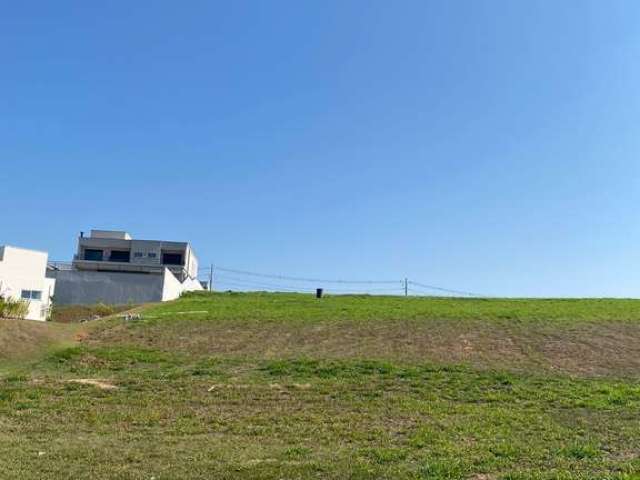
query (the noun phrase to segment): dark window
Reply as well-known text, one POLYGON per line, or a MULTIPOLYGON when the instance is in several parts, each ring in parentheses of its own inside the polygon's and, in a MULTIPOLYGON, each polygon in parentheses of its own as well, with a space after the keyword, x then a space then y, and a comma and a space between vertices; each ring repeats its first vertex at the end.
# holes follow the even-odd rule
POLYGON ((23 290, 22 289, 21 294, 22 299, 33 300, 41 300, 42 296, 42 292, 41 291, 31 290, 23 290))
POLYGON ((103 259, 103 250, 91 249, 85 249, 84 254, 84 258, 85 260, 96 261, 102 261, 103 259))
POLYGON ((134 252, 134 257, 137 258, 142 258, 144 256, 143 252, 134 252))
POLYGON ((129 262, 130 260, 130 251, 121 251, 113 250, 112 252, 111 250, 109 261, 114 262, 129 262))
POLYGON ((162 256, 162 263, 168 265, 182 265, 183 263, 182 258, 182 254, 170 253, 163 253, 162 256))
POLYGON ((149 252, 148 255, 149 258, 156 258, 157 256, 155 252, 149 252))

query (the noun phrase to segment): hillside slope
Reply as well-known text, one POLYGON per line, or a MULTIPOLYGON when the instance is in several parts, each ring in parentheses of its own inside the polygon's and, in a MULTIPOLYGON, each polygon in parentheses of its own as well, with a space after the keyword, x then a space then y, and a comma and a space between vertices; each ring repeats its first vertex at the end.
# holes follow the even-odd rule
POLYGON ((93 322, 80 345, 58 349, 33 364, 28 374, 5 376, 0 382, 0 478, 151 479, 309 479, 313 478, 392 479, 631 479, 640 477, 640 388, 637 344, 640 339, 640 302, 632 300, 472 300, 377 297, 329 297, 318 301, 310 296, 290 294, 201 294, 146 308, 140 321, 110 319, 93 322))
POLYGON ((634 375, 640 372, 640 301, 600 299, 558 300, 420 298, 353 296, 326 297, 319 301, 310 295, 290 294, 204 294, 190 295, 177 302, 153 306, 146 310, 144 321, 127 324, 120 322, 101 323, 88 339, 91 344, 137 345, 195 356, 242 356, 271 359, 305 357, 323 359, 361 358, 410 362, 464 363, 475 367, 543 371, 559 371, 574 375, 634 375))
POLYGON ((74 342, 74 336, 78 329, 76 326, 33 321, 0 319, 0 362, 19 361, 29 361, 38 356, 45 354, 48 350, 74 342))

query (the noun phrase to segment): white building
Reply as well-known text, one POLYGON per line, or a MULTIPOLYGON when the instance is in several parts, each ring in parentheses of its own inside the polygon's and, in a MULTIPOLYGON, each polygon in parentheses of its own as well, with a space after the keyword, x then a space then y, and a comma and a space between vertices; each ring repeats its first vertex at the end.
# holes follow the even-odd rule
POLYGON ((46 276, 57 279, 56 303, 61 305, 102 303, 111 304, 134 304, 172 300, 178 297, 184 292, 204 289, 198 279, 198 260, 189 242, 182 242, 134 239, 125 231, 92 230, 89 236, 80 233, 76 253, 70 265, 52 263, 46 276))
POLYGON ((0 296, 13 299, 22 299, 30 304, 25 319, 44 321, 48 318, 51 306, 51 300, 54 293, 55 279, 46 278, 48 253, 9 246, 0 246, 0 296))

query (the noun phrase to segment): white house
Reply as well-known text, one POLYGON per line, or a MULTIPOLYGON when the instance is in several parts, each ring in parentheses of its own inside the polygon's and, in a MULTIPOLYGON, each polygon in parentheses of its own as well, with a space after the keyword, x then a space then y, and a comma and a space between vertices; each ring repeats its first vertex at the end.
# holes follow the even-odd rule
POLYGON ((198 259, 189 242, 183 242, 133 239, 126 231, 91 230, 90 236, 80 234, 76 253, 71 264, 51 263, 47 273, 48 278, 56 279, 56 304, 60 305, 105 303, 110 304, 135 304, 173 300, 185 292, 204 289, 198 278, 198 259))
POLYGON ((30 304, 25 319, 44 321, 48 318, 55 286, 55 279, 46 278, 48 253, 9 246, 0 246, 0 296, 5 298, 22 299, 30 304))

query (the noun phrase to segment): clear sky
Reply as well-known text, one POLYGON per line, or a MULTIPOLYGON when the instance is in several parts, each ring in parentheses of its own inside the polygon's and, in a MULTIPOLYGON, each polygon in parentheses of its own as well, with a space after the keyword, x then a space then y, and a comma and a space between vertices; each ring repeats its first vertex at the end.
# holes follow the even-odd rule
POLYGON ((403 0, 399 1, 94 1, 5 2, 0 19, 0 243, 48 250, 52 259, 69 260, 79 231, 94 228, 128 229, 137 238, 191 240, 202 262, 261 272, 336 278, 383 279, 409 277, 420 282, 496 295, 533 296, 640 296, 640 1, 403 0))

